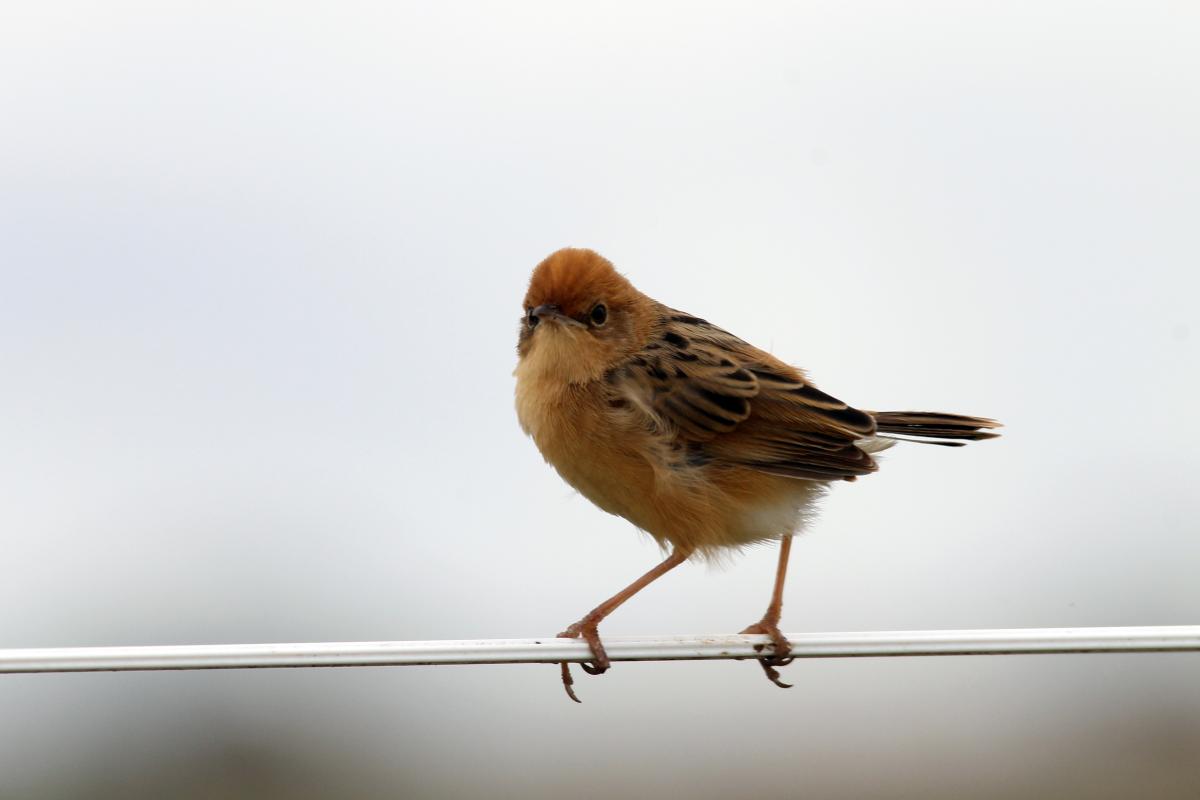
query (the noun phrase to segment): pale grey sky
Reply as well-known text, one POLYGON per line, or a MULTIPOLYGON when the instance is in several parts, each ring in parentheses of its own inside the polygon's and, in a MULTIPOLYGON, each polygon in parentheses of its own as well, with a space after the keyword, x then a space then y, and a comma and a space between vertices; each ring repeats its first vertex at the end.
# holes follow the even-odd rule
MULTIPOLYGON (((596 247, 651 296, 707 318, 807 369, 822 389, 864 408, 924 408, 996 416, 1006 438, 954 451, 912 445, 891 450, 878 474, 831 491, 819 520, 795 548, 784 628, 797 631, 1198 623, 1200 619, 1200 503, 1192 484, 1200 464, 1200 277, 1200 13, 1188 3, 338 3, 51 3, 0 7, 0 528, 4 546, 0 647, 529 636, 554 633, 653 563, 658 551, 628 525, 572 494, 519 432, 512 407, 515 330, 528 271, 553 248, 596 247)), ((585 706, 568 703, 548 666, 0 677, 0 796, 538 797, 651 795, 869 797, 1192 796, 1200 784, 1200 693, 1194 655, 802 662, 786 669, 790 693, 770 687, 752 663, 623 665, 578 685, 585 706)), ((719 570, 686 566, 616 613, 602 630, 614 635, 732 631, 758 618, 768 597, 775 552, 762 548, 719 570)))

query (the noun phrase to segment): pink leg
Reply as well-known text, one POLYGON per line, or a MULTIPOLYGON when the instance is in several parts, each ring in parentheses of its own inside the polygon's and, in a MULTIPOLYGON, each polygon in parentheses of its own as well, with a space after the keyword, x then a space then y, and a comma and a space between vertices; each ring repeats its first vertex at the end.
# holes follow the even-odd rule
MULTIPOLYGON (((773 643, 773 654, 759 659, 761 665, 769 680, 781 688, 791 688, 790 684, 783 683, 776 668, 788 665, 794 660, 790 655, 790 644, 778 628, 783 606, 783 592, 792 540, 792 535, 782 538, 772 598, 763 617, 759 622, 744 629, 741 633, 770 635, 773 643)), ((764 646, 755 648, 761 651, 764 646)))
MULTIPOLYGON (((684 562, 692 552, 676 547, 666 559, 625 588, 595 608, 579 621, 571 625, 557 636, 561 638, 583 638, 590 646, 594 659, 591 664, 585 663, 581 665, 587 673, 597 675, 608 670, 610 663, 598 634, 598 624, 627 600, 658 578, 684 562)), ((560 664, 564 687, 570 698, 576 702, 580 702, 572 688, 573 682, 567 661, 560 664)))

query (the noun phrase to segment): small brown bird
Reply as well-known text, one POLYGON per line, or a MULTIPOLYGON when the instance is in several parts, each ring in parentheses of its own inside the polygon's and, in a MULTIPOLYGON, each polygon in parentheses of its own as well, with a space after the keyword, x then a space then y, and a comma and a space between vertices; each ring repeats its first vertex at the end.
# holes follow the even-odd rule
MULTIPOLYGON (((773 653, 759 660, 768 678, 784 689, 776 668, 790 663, 790 646, 778 627, 791 538, 827 484, 852 480, 878 469, 872 455, 907 436, 949 446, 994 437, 998 423, 987 418, 928 412, 871 412, 858 410, 814 387, 805 374, 705 320, 668 307, 641 293, 605 259, 591 250, 567 248, 551 254, 534 269, 525 299, 518 344, 516 406, 521 426, 565 481, 602 509, 626 519, 671 550, 665 560, 558 635, 587 640, 595 660, 582 666, 590 675, 605 672, 610 665, 598 633, 598 624, 639 590, 691 557, 710 557, 723 550, 775 539, 782 541, 773 594, 763 618, 741 632, 769 635, 773 653)), ((560 668, 567 694, 578 703, 567 663, 560 668)))

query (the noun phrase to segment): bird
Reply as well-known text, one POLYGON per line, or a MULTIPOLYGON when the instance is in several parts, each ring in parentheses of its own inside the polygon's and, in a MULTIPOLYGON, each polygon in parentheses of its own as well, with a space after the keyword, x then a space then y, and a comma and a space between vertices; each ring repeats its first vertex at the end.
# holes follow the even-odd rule
MULTIPOLYGON (((801 531, 827 487, 877 471, 876 454, 905 439, 953 447, 997 436, 998 422, 990 418, 933 412, 880 412, 860 410, 818 389, 805 373, 700 317, 667 306, 641 292, 609 261, 591 249, 563 248, 547 256, 532 270, 518 332, 515 401, 520 426, 564 481, 602 510, 625 519, 657 541, 666 557, 650 570, 557 635, 562 638, 581 638, 590 646, 591 660, 580 665, 588 674, 601 674, 611 666, 597 626, 641 589, 688 560, 712 560, 754 544, 780 541, 773 591, 764 616, 741 632, 768 636, 772 650, 758 659, 768 679, 786 689, 777 668, 791 663, 791 646, 779 628, 792 537, 801 531)), ((559 664, 566 695, 579 703, 567 662, 559 664)))

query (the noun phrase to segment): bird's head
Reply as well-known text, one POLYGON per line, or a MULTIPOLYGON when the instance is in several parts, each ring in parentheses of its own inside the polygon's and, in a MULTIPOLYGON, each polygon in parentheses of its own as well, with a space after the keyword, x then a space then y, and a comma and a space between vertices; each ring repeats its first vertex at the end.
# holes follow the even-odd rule
POLYGON ((520 324, 518 348, 522 369, 551 374, 569 383, 580 383, 596 379, 640 348, 647 338, 653 318, 653 302, 640 292, 605 259, 595 252, 587 249, 564 248, 550 255, 534 269, 524 301, 524 315, 520 324))

